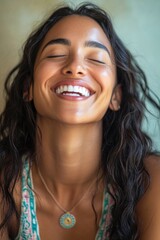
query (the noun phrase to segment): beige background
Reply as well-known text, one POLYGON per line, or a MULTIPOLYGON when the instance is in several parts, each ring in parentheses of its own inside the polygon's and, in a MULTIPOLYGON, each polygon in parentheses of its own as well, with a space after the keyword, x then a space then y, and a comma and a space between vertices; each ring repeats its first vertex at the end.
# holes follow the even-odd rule
MULTIPOLYGON (((155 93, 160 96, 160 0, 100 0, 98 1, 89 1, 97 4, 107 10, 111 16, 115 27, 119 35, 134 55, 145 71, 148 78, 149 84, 155 93)), ((64 3, 70 3, 72 6, 82 2, 77 0, 71 1, 36 0, 0 0, 0 111, 2 111, 4 105, 3 94, 3 83, 6 75, 10 68, 16 64, 21 54, 21 48, 26 39, 29 34, 46 16, 50 14, 55 7, 64 3)), ((150 133, 160 150, 160 124, 157 123, 160 119, 156 120, 151 116, 149 116, 149 123, 144 124, 146 130, 150 133)))

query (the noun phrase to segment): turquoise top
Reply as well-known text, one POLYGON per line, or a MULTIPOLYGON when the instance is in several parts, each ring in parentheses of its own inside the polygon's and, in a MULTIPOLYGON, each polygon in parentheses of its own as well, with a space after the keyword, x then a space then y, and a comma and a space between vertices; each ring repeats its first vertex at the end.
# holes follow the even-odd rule
MULTIPOLYGON (((26 161, 24 165, 22 176, 22 192, 21 211, 20 226, 18 235, 15 240, 40 240, 40 239, 39 227, 36 215, 36 205, 35 196, 33 191, 33 187, 32 174, 30 170, 28 161, 26 161)), ((111 207, 113 204, 113 200, 109 194, 105 191, 104 196, 102 212, 102 214, 99 225, 99 228, 95 238, 95 240, 109 240, 108 236, 107 231, 111 218, 111 207)))

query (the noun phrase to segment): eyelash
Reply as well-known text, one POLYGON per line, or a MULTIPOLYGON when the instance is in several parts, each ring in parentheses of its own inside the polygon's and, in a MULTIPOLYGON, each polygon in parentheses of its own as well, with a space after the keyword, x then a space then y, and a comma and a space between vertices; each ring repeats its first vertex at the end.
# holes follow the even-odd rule
MULTIPOLYGON (((47 58, 58 58, 66 56, 67 55, 51 55, 47 56, 47 58)), ((90 60, 94 62, 100 63, 101 64, 105 64, 105 62, 99 60, 88 58, 88 60, 90 60)))
POLYGON ((67 56, 65 55, 49 55, 51 56, 47 56, 47 58, 57 58, 67 56))
POLYGON ((98 60, 94 59, 90 59, 90 58, 88 59, 94 62, 100 63, 101 64, 105 64, 105 62, 98 60))

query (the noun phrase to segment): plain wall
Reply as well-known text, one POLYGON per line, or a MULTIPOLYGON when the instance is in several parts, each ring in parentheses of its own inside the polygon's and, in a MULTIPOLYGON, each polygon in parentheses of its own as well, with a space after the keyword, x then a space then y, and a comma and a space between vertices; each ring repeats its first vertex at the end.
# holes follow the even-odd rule
MULTIPOLYGON (((89 1, 97 4, 109 12, 116 30, 120 37, 136 58, 146 73, 150 87, 156 94, 160 96, 160 17, 160 0, 102 0, 98 1, 89 1)), ((34 28, 44 19, 50 14, 55 7, 63 4, 64 3, 77 4, 83 1, 64 1, 42 0, 0 0, 0 111, 2 110, 4 105, 3 94, 3 86, 4 80, 8 72, 18 61, 21 55, 21 48, 27 37, 34 28)), ((153 116, 149 115, 148 125, 145 121, 144 127, 147 132, 151 135, 155 143, 160 150, 160 119, 156 120, 153 116)), ((154 111, 151 107, 150 111, 154 111)))

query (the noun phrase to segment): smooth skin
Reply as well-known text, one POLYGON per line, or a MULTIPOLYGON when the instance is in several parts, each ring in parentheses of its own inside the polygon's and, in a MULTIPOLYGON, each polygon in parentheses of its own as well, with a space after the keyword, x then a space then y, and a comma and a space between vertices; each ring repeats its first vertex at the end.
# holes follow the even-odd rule
POLYGON ((148 172, 150 176, 150 182, 149 187, 143 197, 142 197, 137 205, 137 215, 138 225, 140 233, 140 237, 139 240, 159 240, 160 238, 160 158, 157 156, 151 156, 146 159, 145 163, 146 169, 148 172))
MULTIPOLYGON (((108 108, 114 111, 118 111, 121 103, 121 86, 117 84, 116 67, 114 61, 114 55, 110 44, 105 34, 99 25, 92 19, 88 17, 74 15, 65 17, 56 24, 47 34, 42 44, 37 56, 34 68, 34 83, 30 89, 30 94, 28 100, 33 100, 37 113, 37 124, 42 134, 41 140, 37 131, 36 150, 38 154, 37 163, 42 175, 46 182, 48 187, 54 195, 63 208, 70 210, 79 200, 87 190, 92 181, 96 178, 101 157, 102 131, 102 119, 108 108), (60 95, 55 92, 57 86, 66 85, 64 84, 85 86, 91 93, 89 97, 85 97, 64 95, 60 95)), ((91 203, 96 187, 95 185, 91 188, 80 203, 73 211, 77 219, 77 224, 73 229, 65 230, 60 227, 58 220, 62 213, 44 187, 38 175, 36 164, 33 164, 32 169, 34 188, 37 194, 36 202, 37 206, 37 214, 40 231, 41 240, 49 240, 53 239, 60 240, 68 240, 72 239, 77 240, 94 240, 98 229, 95 224, 95 216, 91 207, 91 203)), ((150 214, 144 214, 142 205, 149 203, 149 196, 155 191, 153 186, 158 180, 153 169, 150 173, 154 183, 150 185, 151 190, 147 191, 142 201, 137 209, 137 216, 139 220, 139 226, 141 233, 141 240, 155 239, 159 238, 144 238, 146 232, 145 228, 141 223, 144 218, 148 222, 150 218, 150 214)), ((104 183, 102 179, 99 184, 95 199, 95 206, 99 222, 102 210, 104 183)), ((14 195, 19 211, 21 201, 20 194, 20 180, 16 185, 14 195)), ((13 217, 11 222, 11 226, 8 230, 16 236, 18 232, 19 225, 13 217)), ((153 159, 156 165, 160 163, 153 159)), ((2 239, 7 240, 6 235, 2 239)), ((150 162, 147 167, 150 169, 150 162)), ((152 206, 148 211, 152 211, 152 206)))

